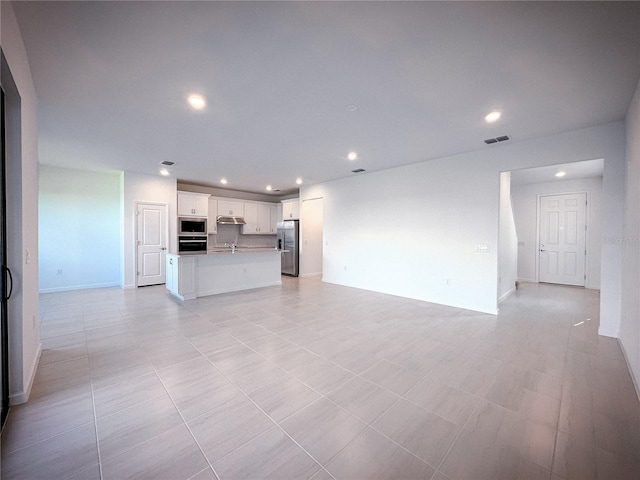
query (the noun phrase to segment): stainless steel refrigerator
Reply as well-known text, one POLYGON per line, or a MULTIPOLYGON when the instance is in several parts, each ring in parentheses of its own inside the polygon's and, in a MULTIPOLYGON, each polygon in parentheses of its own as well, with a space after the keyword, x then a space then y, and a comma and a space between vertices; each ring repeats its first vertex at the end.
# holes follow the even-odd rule
POLYGON ((277 234, 278 248, 283 251, 281 254, 281 273, 285 275, 298 276, 299 272, 299 220, 288 220, 277 223, 277 234))

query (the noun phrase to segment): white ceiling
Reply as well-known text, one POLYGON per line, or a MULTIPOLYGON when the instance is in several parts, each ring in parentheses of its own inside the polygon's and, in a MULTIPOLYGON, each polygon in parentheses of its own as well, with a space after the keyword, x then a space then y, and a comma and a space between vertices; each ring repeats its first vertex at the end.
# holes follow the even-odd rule
POLYGON ((515 185, 563 181, 602 177, 604 170, 604 159, 595 159, 586 161, 560 164, 548 166, 515 170, 511 171, 511 184, 515 185), (563 172, 566 174, 561 177, 555 177, 558 172, 563 172))
POLYGON ((24 39, 39 100, 40 161, 46 164, 85 169, 117 169, 157 175, 162 160, 175 161, 171 174, 184 181, 218 186, 220 177, 229 178, 228 188, 262 193, 267 183, 284 194, 296 188, 296 176, 315 183, 352 175, 351 169, 365 168, 368 172, 484 148, 501 148, 503 144, 486 146, 483 139, 508 133, 514 142, 623 119, 640 76, 640 3, 490 2, 163 2, 16 2, 14 8, 24 39), (205 112, 192 112, 184 100, 191 91, 206 95, 208 104, 205 112), (503 118, 491 126, 483 118, 491 109, 503 110, 503 118), (358 151, 359 159, 351 163, 346 157, 350 150, 358 151))

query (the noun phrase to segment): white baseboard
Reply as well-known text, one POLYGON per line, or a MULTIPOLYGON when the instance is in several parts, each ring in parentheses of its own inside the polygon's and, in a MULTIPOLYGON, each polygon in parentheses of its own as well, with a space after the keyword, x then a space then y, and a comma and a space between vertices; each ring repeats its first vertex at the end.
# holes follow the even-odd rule
POLYGON ((273 286, 278 286, 282 285, 282 280, 277 280, 279 281, 266 282, 250 284, 240 289, 236 288, 223 288, 204 291, 201 291, 196 294, 197 299, 198 298, 206 296, 235 292, 238 291, 242 291, 256 289, 273 286))
POLYGON ((640 378, 636 378, 636 375, 630 364, 624 345, 618 337, 617 341, 621 349, 631 377, 633 382, 638 399, 640 400, 640 378))
POLYGON ((80 290, 89 289, 103 288, 114 287, 118 287, 121 285, 118 282, 114 283, 93 284, 85 285, 79 285, 63 287, 45 288, 39 290, 39 293, 54 293, 59 292, 80 290))
POLYGON ((516 279, 520 282, 531 283, 538 283, 537 280, 533 279, 521 278, 516 279))
POLYGON ((9 402, 11 406, 13 406, 25 403, 28 401, 30 394, 35 378, 39 362, 42 352, 42 344, 40 343, 34 359, 33 359, 30 370, 26 387, 22 391, 11 394, 9 398, 9 402))
POLYGON ((619 331, 610 331, 604 330, 601 325, 598 330, 598 334, 601 336, 609 337, 618 339, 619 335, 619 331))
POLYGON ((499 296, 498 303, 499 304, 505 300, 513 293, 516 291, 515 287, 512 288, 500 297, 499 296))
POLYGON ((298 275, 301 277, 320 277, 322 276, 322 272, 317 272, 315 273, 309 273, 298 275))

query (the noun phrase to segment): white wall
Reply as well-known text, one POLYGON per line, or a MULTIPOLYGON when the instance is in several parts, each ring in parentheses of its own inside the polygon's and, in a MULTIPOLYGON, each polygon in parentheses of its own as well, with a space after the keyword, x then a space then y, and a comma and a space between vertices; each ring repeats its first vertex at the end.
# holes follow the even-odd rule
POLYGON ((619 334, 619 338, 634 378, 639 397, 640 395, 640 226, 640 83, 629 108, 626 120, 627 145, 626 184, 626 205, 624 221, 624 234, 622 238, 622 250, 623 254, 622 271, 622 290, 621 309, 622 313, 619 334))
POLYGON ((323 198, 306 199, 301 202, 300 225, 301 232, 300 259, 300 276, 314 276, 322 274, 323 252, 323 198))
MULTIPOLYGON (((516 169, 601 158, 605 159, 605 174, 612 173, 603 187, 603 213, 615 217, 615 210, 623 208, 619 199, 624 177, 615 174, 624 164, 624 123, 617 122, 610 124, 533 140, 488 146, 478 151, 301 188, 301 199, 324 197, 324 253, 323 276, 325 281, 491 313, 497 312, 498 266, 499 172, 516 169), (491 248, 488 254, 474 253, 474 244, 487 244, 491 248)), ((615 315, 615 303, 619 303, 620 285, 612 268, 612 276, 603 280, 601 300, 602 326, 617 331, 619 320, 615 315)), ((603 235, 617 236, 622 232, 622 224, 611 220, 603 226, 603 235)), ((620 264, 620 252, 613 249, 607 253, 607 261, 620 264)))
POLYGON ((135 246, 136 236, 136 204, 140 202, 153 203, 165 203, 169 205, 169 252, 177 253, 177 183, 175 178, 145 175, 129 172, 124 172, 123 185, 123 230, 122 239, 123 263, 121 284, 123 288, 134 288, 136 284, 136 250, 135 246))
POLYGON ((515 283, 517 276, 518 248, 518 239, 514 219, 511 194, 511 176, 510 172, 502 172, 500 175, 500 194, 499 217, 499 235, 498 258, 498 303, 507 298, 515 289, 515 283))
POLYGON ((588 203, 587 210, 587 222, 588 226, 587 243, 588 254, 586 268, 586 288, 600 289, 601 256, 602 242, 601 216, 602 204, 602 177, 584 179, 547 182, 542 183, 519 185, 512 185, 511 189, 518 240, 521 244, 518 248, 518 280, 536 282, 536 261, 538 253, 537 244, 537 221, 538 195, 549 195, 567 193, 587 192, 588 203))
POLYGON ((42 165, 40 169, 39 194, 39 252, 40 292, 47 292, 119 285, 121 276, 120 239, 121 214, 120 209, 120 173, 82 171, 42 165))
MULTIPOLYGON (((25 402, 29 395, 41 349, 39 326, 38 267, 38 202, 37 191, 38 179, 37 100, 26 53, 11 4, 3 1, 0 5, 0 44, 8 65, 16 91, 7 91, 7 108, 18 108, 17 112, 8 112, 7 125, 7 142, 10 149, 7 168, 8 247, 9 267, 13 271, 14 293, 8 304, 9 308, 10 402, 14 404, 25 402), (19 136, 18 145, 13 145, 14 134, 19 136), (14 103, 14 94, 19 97, 19 103, 14 103), (17 119, 19 125, 13 125, 13 118, 17 119)), ((3 87, 10 80, 3 67, 2 80, 3 87)))

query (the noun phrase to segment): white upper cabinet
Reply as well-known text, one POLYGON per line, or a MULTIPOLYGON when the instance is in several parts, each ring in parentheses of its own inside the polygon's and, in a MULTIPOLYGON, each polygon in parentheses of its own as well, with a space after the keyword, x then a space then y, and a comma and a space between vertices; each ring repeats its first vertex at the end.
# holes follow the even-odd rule
POLYGON ((207 234, 217 234, 217 199, 211 196, 208 201, 209 205, 208 204, 209 213, 207 221, 207 234))
POLYGON ((177 195, 178 199, 178 216, 189 216, 208 217, 209 207, 209 194, 204 194, 188 192, 182 192, 178 191, 177 195))
POLYGON ((283 200, 282 202, 283 216, 283 220, 299 219, 299 199, 292 199, 290 200, 283 200))
POLYGON ((242 229, 242 234, 275 234, 271 227, 271 206, 267 204, 253 203, 245 203, 244 210, 244 218, 246 223, 242 229))
POLYGON ((277 232, 277 224, 278 220, 277 216, 278 214, 278 210, 276 205, 271 205, 273 206, 269 206, 269 214, 270 222, 269 229, 271 234, 276 234, 277 232))
POLYGON ((227 199, 218 199, 217 204, 217 214, 224 216, 239 216, 243 217, 245 214, 244 207, 245 209, 245 203, 241 201, 237 200, 227 199))

